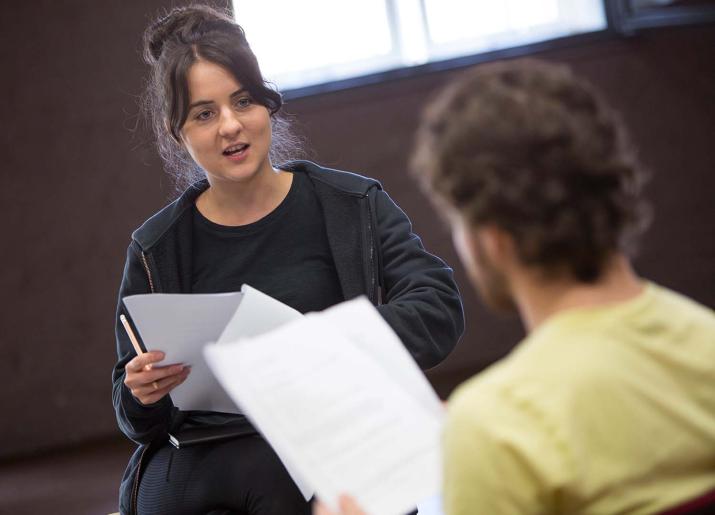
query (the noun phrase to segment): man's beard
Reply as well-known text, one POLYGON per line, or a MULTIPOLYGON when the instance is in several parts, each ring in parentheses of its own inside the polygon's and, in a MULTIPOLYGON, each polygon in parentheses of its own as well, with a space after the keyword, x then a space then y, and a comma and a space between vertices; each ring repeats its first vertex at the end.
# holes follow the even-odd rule
POLYGON ((506 313, 511 314, 517 312, 517 306, 514 299, 507 279, 503 272, 490 260, 478 239, 475 246, 477 266, 479 267, 479 273, 474 279, 477 289, 483 301, 488 308, 497 312, 506 313))

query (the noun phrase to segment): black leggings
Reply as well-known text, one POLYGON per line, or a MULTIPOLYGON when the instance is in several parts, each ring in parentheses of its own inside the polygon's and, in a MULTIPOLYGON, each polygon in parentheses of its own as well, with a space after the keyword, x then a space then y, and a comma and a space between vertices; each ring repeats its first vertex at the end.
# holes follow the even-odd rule
POLYGON ((306 502, 275 453, 263 438, 256 434, 216 443, 201 444, 180 449, 176 449, 168 443, 156 451, 144 466, 138 493, 138 515, 203 515, 213 512, 229 515, 309 515, 311 511, 310 503, 306 502))

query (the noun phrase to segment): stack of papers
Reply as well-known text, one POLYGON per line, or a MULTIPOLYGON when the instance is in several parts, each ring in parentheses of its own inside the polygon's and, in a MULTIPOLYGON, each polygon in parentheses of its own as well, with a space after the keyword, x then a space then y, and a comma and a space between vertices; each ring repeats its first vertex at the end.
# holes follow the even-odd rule
MULTIPOLYGON (((206 333, 189 345, 190 331, 179 330, 186 338, 154 340, 146 335, 143 326, 157 308, 124 301, 145 342, 167 354, 165 363, 191 362, 194 368, 183 388, 192 389, 196 364, 200 362, 231 403, 245 413, 271 444, 307 499, 314 491, 326 504, 336 507, 339 494, 352 494, 370 515, 401 515, 415 508, 418 502, 440 493, 442 405, 423 374, 390 327, 366 298, 359 298, 321 312, 304 316, 246 285, 239 294, 226 294, 205 309, 194 306, 192 311, 173 311, 176 305, 166 306, 163 331, 177 332, 177 325, 192 325, 184 319, 211 313, 212 319, 205 324, 206 333), (202 344, 211 340, 207 326, 212 324, 217 344, 202 344), (196 353, 203 351, 205 362, 196 353)), ((185 409, 180 402, 192 396, 185 392, 177 403, 178 387, 170 394, 175 404, 185 409)), ((206 295, 183 295, 201 305, 206 295)))

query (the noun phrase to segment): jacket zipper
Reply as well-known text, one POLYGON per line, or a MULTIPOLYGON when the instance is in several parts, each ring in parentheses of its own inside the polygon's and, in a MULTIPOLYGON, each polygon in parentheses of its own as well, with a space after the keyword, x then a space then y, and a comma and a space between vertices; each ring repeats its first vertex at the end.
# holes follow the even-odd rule
POLYGON ((155 291, 152 276, 149 268, 148 263, 146 256, 142 250, 141 255, 141 257, 144 268, 148 278, 151 293, 155 293, 155 291))
MULTIPOLYGON (((133 483, 131 502, 131 506, 132 514, 136 515, 138 512, 138 492, 140 475, 144 456, 151 445, 148 443, 142 452, 138 461, 137 468, 133 483)), ((145 253, 142 250, 141 254, 141 258, 143 266, 147 275, 151 293, 155 293, 153 281, 151 273, 145 253)))
POLYGON ((138 514, 138 496, 139 478, 142 464, 144 456, 149 448, 149 443, 144 449, 141 454, 138 462, 137 471, 134 478, 134 482, 132 491, 131 504, 131 514, 136 515, 138 514))
POLYGON ((368 283, 368 296, 370 301, 374 304, 376 304, 375 295, 375 277, 374 254, 374 241, 372 227, 372 218, 369 207, 369 200, 368 202, 367 225, 368 232, 369 252, 369 273, 370 277, 368 283))

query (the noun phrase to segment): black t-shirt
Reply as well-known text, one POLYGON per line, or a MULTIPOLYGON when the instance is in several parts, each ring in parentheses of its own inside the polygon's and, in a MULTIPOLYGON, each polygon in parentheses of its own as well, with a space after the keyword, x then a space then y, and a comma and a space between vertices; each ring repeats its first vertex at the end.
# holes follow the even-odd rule
MULTIPOLYGON (((249 285, 303 313, 325 309, 344 300, 328 241, 323 214, 311 181, 304 173, 293 174, 291 187, 286 197, 276 209, 256 222, 241 226, 224 226, 210 222, 193 206, 192 263, 192 293, 216 293, 238 291, 244 283, 249 285)), ((234 416, 204 412, 191 412, 185 424, 224 424, 235 420, 234 416)))

